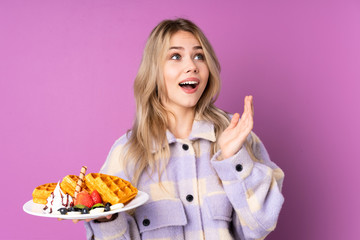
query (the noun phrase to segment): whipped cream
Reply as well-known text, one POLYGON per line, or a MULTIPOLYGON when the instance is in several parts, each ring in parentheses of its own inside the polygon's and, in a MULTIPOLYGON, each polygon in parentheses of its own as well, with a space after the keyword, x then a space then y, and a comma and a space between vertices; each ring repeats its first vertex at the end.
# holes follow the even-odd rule
POLYGON ((119 209, 124 207, 124 204, 122 203, 117 203, 119 204, 115 204, 111 206, 110 205, 110 210, 112 210, 119 209))
POLYGON ((99 208, 95 208, 89 211, 91 212, 88 213, 92 214, 96 214, 104 212, 104 208, 102 207, 97 207, 99 208))
POLYGON ((47 199, 47 203, 43 210, 45 212, 43 213, 54 214, 60 214, 60 210, 59 212, 58 209, 63 208, 72 207, 73 205, 73 200, 71 196, 67 194, 63 193, 63 192, 60 187, 59 182, 58 183, 55 189, 47 199))

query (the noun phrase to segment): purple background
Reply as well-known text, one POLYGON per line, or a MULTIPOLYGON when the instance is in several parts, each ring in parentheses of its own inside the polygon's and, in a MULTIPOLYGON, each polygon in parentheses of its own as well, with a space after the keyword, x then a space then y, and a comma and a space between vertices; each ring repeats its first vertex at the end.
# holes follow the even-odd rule
POLYGON ((1 239, 85 239, 85 232, 82 224, 32 216, 23 212, 22 205, 30 199, 33 189, 40 184, 57 181, 68 174, 78 174, 82 165, 87 165, 90 172, 98 172, 113 142, 131 126, 134 115, 132 84, 138 68, 146 39, 152 28, 163 18, 185 17, 191 19, 201 27, 213 45, 222 65, 223 89, 216 105, 230 112, 242 111, 244 95, 254 95, 255 113, 255 132, 261 137, 274 161, 281 166, 286 175, 283 191, 286 199, 276 230, 267 239, 356 239, 360 236, 359 205, 359 133, 360 27, 360 2, 353 0, 324 1, 318 0, 200 1, 91 1, 19 1, 1 0, 0 5, 0 157, 2 165, 1 182, 1 239))

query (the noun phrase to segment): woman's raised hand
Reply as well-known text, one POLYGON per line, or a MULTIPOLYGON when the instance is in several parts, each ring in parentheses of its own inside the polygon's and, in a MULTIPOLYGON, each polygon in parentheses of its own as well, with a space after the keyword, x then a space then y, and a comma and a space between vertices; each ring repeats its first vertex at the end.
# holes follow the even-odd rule
POLYGON ((218 142, 222 153, 220 159, 224 159, 228 158, 232 156, 240 150, 245 142, 247 137, 250 133, 253 128, 253 118, 254 114, 253 101, 253 96, 246 96, 244 100, 244 111, 241 117, 238 113, 234 114, 229 125, 220 136, 218 142), (240 117, 240 122, 239 120, 240 117))

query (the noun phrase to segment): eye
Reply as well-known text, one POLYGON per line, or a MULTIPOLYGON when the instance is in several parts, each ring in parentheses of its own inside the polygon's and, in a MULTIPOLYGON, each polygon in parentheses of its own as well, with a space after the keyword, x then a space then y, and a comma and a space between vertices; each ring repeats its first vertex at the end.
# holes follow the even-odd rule
POLYGON ((182 57, 178 54, 176 53, 172 55, 171 54, 171 59, 174 60, 180 60, 181 58, 182 57))
POLYGON ((195 55, 194 59, 197 60, 204 60, 205 58, 203 54, 199 53, 195 55))

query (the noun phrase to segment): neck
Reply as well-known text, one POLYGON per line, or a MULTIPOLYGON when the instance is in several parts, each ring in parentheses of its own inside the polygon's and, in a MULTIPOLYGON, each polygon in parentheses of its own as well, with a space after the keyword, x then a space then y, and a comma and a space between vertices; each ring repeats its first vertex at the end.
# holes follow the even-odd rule
POLYGON ((195 116, 195 109, 193 108, 189 108, 183 109, 172 109, 172 111, 168 112, 168 128, 173 135, 177 138, 184 139, 188 138, 191 132, 193 123, 195 116))

